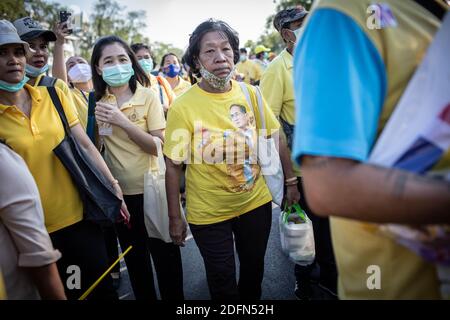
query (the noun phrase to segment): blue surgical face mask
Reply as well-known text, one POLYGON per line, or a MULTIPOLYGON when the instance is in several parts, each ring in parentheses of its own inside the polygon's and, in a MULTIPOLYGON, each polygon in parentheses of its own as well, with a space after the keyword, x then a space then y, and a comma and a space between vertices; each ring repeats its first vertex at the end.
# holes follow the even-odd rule
POLYGON ((134 70, 131 63, 126 64, 119 64, 109 67, 105 67, 102 71, 102 78, 109 86, 113 87, 117 87, 122 86, 128 83, 130 79, 134 74, 134 70))
POLYGON ((174 64, 170 64, 169 66, 164 69, 168 69, 169 70, 164 72, 166 76, 171 77, 169 78, 174 78, 178 76, 180 72, 181 69, 180 66, 174 64))
POLYGON ((23 76, 25 77, 18 83, 9 83, 2 80, 0 80, 0 90, 4 90, 10 92, 16 92, 23 88, 26 83, 27 83, 29 79, 27 76, 23 76))
POLYGON ((49 65, 47 64, 45 65, 41 68, 37 68, 28 64, 26 64, 26 75, 30 77, 35 78, 42 74, 47 72, 49 68, 49 65))
POLYGON ((151 73, 154 67, 153 60, 151 59, 143 59, 139 60, 139 63, 146 73, 151 73))
POLYGON ((242 62, 246 61, 247 60, 247 56, 248 55, 242 54, 241 53, 239 61, 240 60, 242 62))

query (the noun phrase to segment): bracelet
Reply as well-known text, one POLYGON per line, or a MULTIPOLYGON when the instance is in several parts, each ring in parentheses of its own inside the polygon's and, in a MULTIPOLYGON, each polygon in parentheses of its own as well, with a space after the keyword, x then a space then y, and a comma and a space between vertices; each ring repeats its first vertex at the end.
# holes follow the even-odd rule
POLYGON ((293 182, 289 183, 285 183, 285 186, 296 186, 297 184, 297 182, 293 182))
POLYGON ((288 179, 285 179, 286 184, 287 183, 292 182, 296 181, 294 182, 297 182, 297 177, 292 177, 288 179))

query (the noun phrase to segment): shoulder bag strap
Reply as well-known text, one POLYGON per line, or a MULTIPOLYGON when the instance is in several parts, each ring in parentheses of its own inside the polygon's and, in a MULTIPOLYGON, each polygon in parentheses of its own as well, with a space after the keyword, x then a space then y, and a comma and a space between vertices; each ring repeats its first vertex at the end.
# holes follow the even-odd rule
POLYGON ((63 124, 64 130, 66 135, 70 137, 70 127, 67 120, 65 113, 60 100, 57 94, 55 87, 47 87, 47 89, 49 93, 54 106, 58 112, 58 113, 63 124))
POLYGON ((42 76, 40 80, 38 86, 50 87, 54 87, 57 80, 56 78, 47 76, 42 76))

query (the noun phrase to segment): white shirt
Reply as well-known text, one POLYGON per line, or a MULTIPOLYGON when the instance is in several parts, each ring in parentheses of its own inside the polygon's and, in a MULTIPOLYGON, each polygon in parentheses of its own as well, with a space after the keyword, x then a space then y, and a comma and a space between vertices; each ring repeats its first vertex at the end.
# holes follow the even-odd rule
POLYGON ((44 217, 38 190, 33 178, 22 158, 0 142, 0 268, 5 284, 7 298, 12 300, 19 299, 39 299, 39 295, 26 270, 20 267, 40 267, 56 262, 61 256, 60 252, 54 249, 44 223, 44 217))

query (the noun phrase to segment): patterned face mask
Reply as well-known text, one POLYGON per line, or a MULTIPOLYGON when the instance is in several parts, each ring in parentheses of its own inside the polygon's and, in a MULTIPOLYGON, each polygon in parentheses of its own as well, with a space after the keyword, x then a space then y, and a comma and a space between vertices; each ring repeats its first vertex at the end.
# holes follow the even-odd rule
POLYGON ((231 79, 235 71, 235 67, 231 70, 229 74, 224 78, 217 77, 217 76, 207 70, 199 61, 200 67, 200 73, 203 79, 209 83, 212 87, 218 90, 223 90, 231 79))

